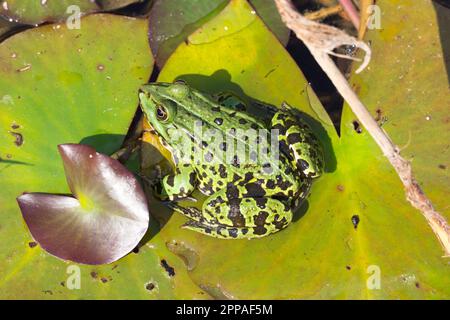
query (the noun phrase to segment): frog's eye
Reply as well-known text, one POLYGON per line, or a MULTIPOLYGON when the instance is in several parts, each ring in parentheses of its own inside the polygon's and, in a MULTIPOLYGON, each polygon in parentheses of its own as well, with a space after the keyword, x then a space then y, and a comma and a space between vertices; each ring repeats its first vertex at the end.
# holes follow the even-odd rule
POLYGON ((157 119, 161 121, 165 121, 167 120, 169 116, 167 110, 162 106, 158 106, 156 110, 156 115, 157 119))

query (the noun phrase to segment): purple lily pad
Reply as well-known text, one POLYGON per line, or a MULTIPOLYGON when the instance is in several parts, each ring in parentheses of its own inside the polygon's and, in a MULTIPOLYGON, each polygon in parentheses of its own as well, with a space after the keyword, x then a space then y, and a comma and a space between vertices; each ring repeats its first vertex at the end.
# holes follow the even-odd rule
POLYGON ((131 172, 117 161, 105 155, 97 153, 93 148, 84 145, 70 144, 65 144, 58 147, 62 158, 69 187, 74 196, 70 196, 36 193, 25 193, 17 198, 24 219, 34 239, 49 253, 62 259, 87 264, 103 264, 110 263, 122 257, 135 248, 148 229, 149 215, 146 197, 140 185, 131 172))

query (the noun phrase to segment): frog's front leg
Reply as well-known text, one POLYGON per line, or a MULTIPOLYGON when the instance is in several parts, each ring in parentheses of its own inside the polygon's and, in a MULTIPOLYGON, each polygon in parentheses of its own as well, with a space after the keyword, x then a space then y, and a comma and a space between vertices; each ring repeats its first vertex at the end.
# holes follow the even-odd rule
POLYGON ((290 155, 292 163, 303 175, 309 178, 314 178, 321 175, 324 165, 324 159, 322 147, 317 138, 307 123, 293 114, 292 107, 285 103, 283 103, 282 110, 276 113, 272 119, 272 129, 278 129, 279 134, 280 148, 285 154, 290 155))
POLYGON ((169 199, 170 200, 176 200, 181 199, 186 197, 193 192, 196 187, 196 182, 197 182, 195 169, 189 164, 180 164, 177 165, 175 174, 171 174, 164 177, 161 182, 160 186, 160 190, 157 190, 159 198, 163 200, 169 199))

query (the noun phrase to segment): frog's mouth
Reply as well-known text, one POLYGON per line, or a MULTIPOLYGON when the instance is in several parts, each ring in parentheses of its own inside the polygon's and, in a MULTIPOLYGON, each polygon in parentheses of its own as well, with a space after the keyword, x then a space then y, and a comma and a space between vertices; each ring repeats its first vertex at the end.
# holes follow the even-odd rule
POLYGON ((141 107, 148 120, 151 125, 160 136, 167 142, 169 138, 165 125, 161 124, 161 123, 156 117, 156 107, 158 103, 152 96, 147 94, 144 92, 139 92, 140 103, 141 107))

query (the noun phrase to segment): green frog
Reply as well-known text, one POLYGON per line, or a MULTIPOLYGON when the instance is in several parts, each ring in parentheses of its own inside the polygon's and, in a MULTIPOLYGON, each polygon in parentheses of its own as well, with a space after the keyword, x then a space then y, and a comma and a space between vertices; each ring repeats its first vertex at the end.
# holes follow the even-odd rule
POLYGON ((258 115, 247 110, 248 105, 235 95, 227 93, 212 95, 206 94, 194 89, 181 80, 173 83, 150 83, 142 86, 139 94, 141 109, 164 146, 170 150, 176 168, 174 173, 163 177, 158 185, 157 194, 161 199, 166 200, 171 208, 190 219, 182 227, 214 237, 224 239, 260 238, 286 228, 292 220, 293 212, 307 195, 313 179, 321 175, 324 165, 323 151, 320 143, 310 128, 294 111, 287 103, 283 103, 280 109, 260 103, 262 114, 258 115), (188 197, 196 188, 207 196, 200 210, 193 206, 181 206, 177 201, 188 197), (207 138, 207 131, 214 133, 207 138), (197 134, 200 129, 203 134, 197 134))

